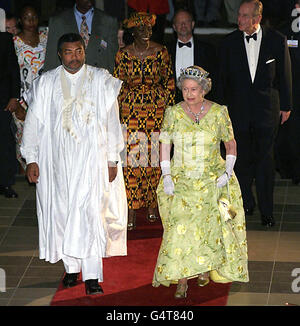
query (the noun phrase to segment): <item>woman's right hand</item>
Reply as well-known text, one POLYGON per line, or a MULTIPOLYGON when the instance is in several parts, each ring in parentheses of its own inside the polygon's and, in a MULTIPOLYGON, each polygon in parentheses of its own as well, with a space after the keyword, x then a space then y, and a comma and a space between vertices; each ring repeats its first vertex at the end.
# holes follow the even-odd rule
POLYGON ((167 195, 174 195, 174 185, 171 175, 166 175, 163 177, 164 191, 167 195))

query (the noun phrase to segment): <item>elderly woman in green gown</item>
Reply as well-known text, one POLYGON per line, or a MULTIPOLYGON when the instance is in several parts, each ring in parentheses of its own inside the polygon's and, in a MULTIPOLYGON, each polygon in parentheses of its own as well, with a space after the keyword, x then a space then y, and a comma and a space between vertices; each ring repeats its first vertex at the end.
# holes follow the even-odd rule
POLYGON ((161 149, 160 156, 162 176, 157 190, 159 209, 163 224, 164 232, 152 283, 153 286, 177 284, 175 298, 182 298, 187 297, 188 279, 197 278, 197 284, 201 287, 207 285, 210 280, 223 283, 235 281, 248 282, 247 247, 244 212, 241 194, 238 182, 233 170, 236 158, 236 144, 227 108, 204 98, 211 88, 211 81, 206 71, 196 65, 183 69, 178 80, 178 86, 182 91, 184 101, 166 109, 160 135, 161 149), (221 157, 220 150, 221 141, 225 144, 226 154, 226 161, 221 157), (171 145, 174 145, 174 153, 171 160, 171 145))

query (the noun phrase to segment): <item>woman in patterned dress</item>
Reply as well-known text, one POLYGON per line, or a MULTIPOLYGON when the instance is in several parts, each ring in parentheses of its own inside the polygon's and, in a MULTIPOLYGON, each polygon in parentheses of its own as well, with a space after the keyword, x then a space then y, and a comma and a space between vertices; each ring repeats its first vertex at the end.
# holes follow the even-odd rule
POLYGON ((196 277, 199 287, 208 285, 210 278, 216 282, 230 282, 235 281, 248 282, 247 251, 244 210, 239 185, 233 170, 236 158, 236 144, 229 115, 226 107, 203 98, 211 88, 211 80, 207 77, 208 73, 198 66, 192 66, 183 70, 178 80, 178 86, 182 91, 184 101, 166 109, 160 135, 161 149, 161 162, 162 176, 157 190, 160 215, 163 223, 164 232, 153 279, 153 286, 177 284, 175 298, 183 298, 187 296, 188 279, 196 277), (220 156, 220 141, 224 142, 226 153, 226 161, 220 156), (171 143, 174 145, 174 156, 170 159, 171 143))
POLYGON ((22 10, 20 16, 21 32, 13 38, 16 53, 20 69, 21 85, 20 101, 21 105, 18 111, 13 115, 16 128, 16 146, 17 158, 24 170, 26 169, 26 164, 20 153, 20 145, 23 132, 23 127, 26 114, 26 104, 22 98, 22 96, 30 87, 33 80, 41 74, 44 63, 47 39, 47 31, 38 31, 38 15, 36 9, 31 6, 25 6, 22 10))
POLYGON ((152 223, 157 217, 157 203, 156 190, 160 178, 159 155, 159 146, 158 137, 165 108, 169 105, 174 105, 175 82, 173 77, 171 61, 166 47, 150 40, 155 19, 155 15, 144 13, 134 13, 124 24, 125 28, 132 30, 133 42, 118 51, 116 55, 114 76, 124 81, 119 95, 120 119, 124 129, 124 137, 127 143, 127 152, 123 164, 129 211, 128 218, 128 230, 135 229, 135 211, 145 206, 148 210, 148 218, 152 223))

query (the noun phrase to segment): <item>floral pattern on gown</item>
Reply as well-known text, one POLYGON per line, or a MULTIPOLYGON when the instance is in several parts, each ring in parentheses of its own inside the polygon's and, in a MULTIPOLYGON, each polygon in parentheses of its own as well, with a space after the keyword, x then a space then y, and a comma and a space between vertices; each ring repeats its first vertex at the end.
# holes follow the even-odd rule
POLYGON ((157 207, 156 191, 161 173, 159 165, 159 143, 158 139, 165 108, 170 105, 174 105, 175 91, 175 83, 172 70, 171 59, 165 46, 154 55, 150 55, 142 60, 124 50, 119 50, 116 55, 114 76, 123 81, 118 100, 120 109, 120 122, 126 129, 124 137, 127 141, 126 154, 126 160, 123 164, 124 168, 124 177, 129 209, 138 209, 142 207, 157 207))
MULTIPOLYGON (((30 87, 34 79, 38 77, 42 73, 42 69, 44 65, 46 49, 47 39, 47 31, 42 29, 39 33, 39 42, 38 46, 34 48, 27 44, 17 35, 13 37, 14 45, 20 69, 21 90, 20 99, 22 96, 30 87)), ((23 133, 24 122, 16 118, 17 117, 13 114, 14 121, 16 126, 16 132, 15 136, 16 142, 16 152, 17 158, 24 170, 26 169, 26 164, 21 155, 20 150, 20 146, 23 133)))
POLYGON ((180 104, 166 109, 161 131, 160 139, 161 143, 174 143, 174 154, 171 160, 171 173, 174 184, 174 196, 169 196, 164 193, 163 178, 161 178, 157 191, 160 216, 162 220, 164 231, 153 279, 152 285, 156 287, 161 284, 167 286, 173 283, 177 283, 179 279, 196 277, 200 273, 215 270, 223 277, 231 281, 248 282, 248 264, 245 219, 242 198, 238 182, 234 172, 227 187, 217 188, 217 178, 225 172, 225 162, 220 154, 220 141, 227 142, 234 138, 231 122, 226 107, 213 103, 210 109, 197 125, 184 111, 180 104), (231 202, 237 213, 235 218, 227 222, 221 217, 218 205, 218 197, 223 196, 230 198, 231 202))

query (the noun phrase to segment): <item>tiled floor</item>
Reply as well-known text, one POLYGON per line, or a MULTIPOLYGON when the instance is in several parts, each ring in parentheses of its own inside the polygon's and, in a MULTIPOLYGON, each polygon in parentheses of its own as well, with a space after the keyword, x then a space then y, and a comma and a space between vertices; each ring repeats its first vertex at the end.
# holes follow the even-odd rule
POLYGON ((234 283, 232 285, 227 305, 285 305, 286 303, 300 305, 300 276, 298 280, 297 278, 300 274, 300 187, 292 184, 290 180, 278 180, 277 178, 274 199, 274 216, 276 220, 276 225, 270 229, 266 230, 266 228, 260 225, 260 216, 257 210, 253 216, 246 218, 247 230, 249 266, 250 282, 242 284, 234 283), (293 270, 295 274, 292 275, 293 270))
POLYGON ((2 272, 5 276, 5 284, 6 292, 1 292, 1 282, 0 285, 0 306, 15 305, 23 306, 28 305, 49 305, 62 277, 64 270, 62 263, 50 264, 43 261, 38 258, 38 232, 35 208, 35 188, 27 183, 23 176, 19 176, 14 188, 19 195, 18 199, 7 199, 2 196, 0 198, 0 267, 2 272))
MULTIPOLYGON (((277 305, 282 306, 288 303, 300 305, 300 187, 295 186, 288 180, 277 180, 275 192, 275 211, 276 225, 268 231, 260 225, 259 215, 257 210, 253 216, 247 218, 247 230, 249 253, 249 260, 250 282, 246 284, 232 283, 228 305, 277 305)), ((24 306, 45 306, 49 305, 63 275, 64 270, 61 262, 53 265, 38 259, 38 233, 35 209, 35 189, 26 182, 23 176, 18 176, 15 188, 19 195, 19 199, 6 199, 0 196, 0 306, 9 306, 13 305, 24 306)))

